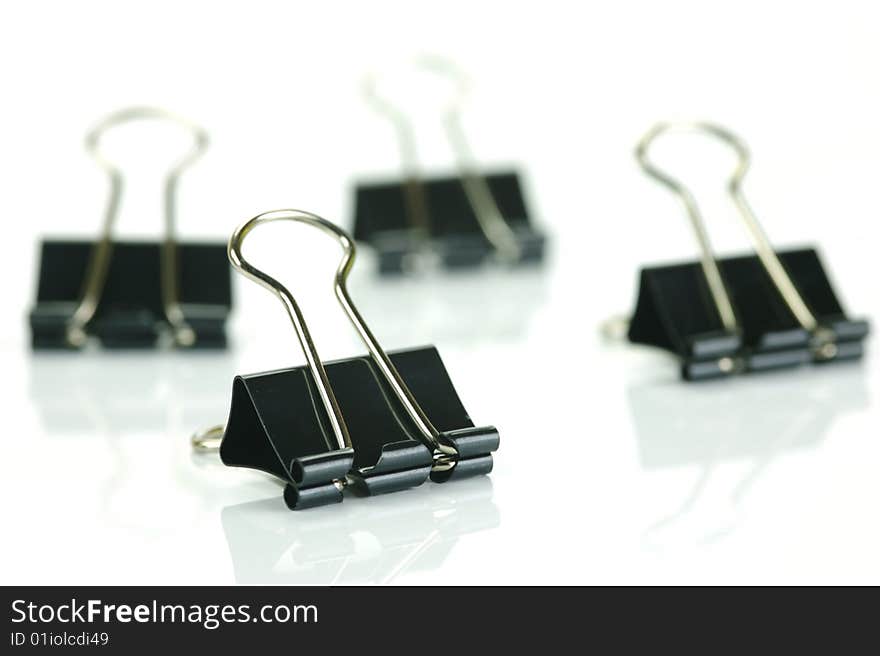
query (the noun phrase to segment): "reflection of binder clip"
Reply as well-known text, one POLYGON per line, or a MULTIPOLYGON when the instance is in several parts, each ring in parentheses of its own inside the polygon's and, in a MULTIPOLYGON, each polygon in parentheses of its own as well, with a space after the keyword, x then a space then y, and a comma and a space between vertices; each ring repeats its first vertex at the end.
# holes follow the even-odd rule
MULTIPOLYGON (((683 476, 690 471, 694 481, 678 501, 664 510, 645 532, 644 539, 654 548, 664 546, 688 533, 686 526, 698 528, 701 541, 715 540, 725 536, 737 524, 742 513, 747 511, 747 496, 757 487, 772 487, 780 481, 772 481, 774 467, 786 454, 818 450, 827 438, 833 440, 834 426, 843 418, 869 407, 870 400, 862 368, 839 367, 823 371, 809 370, 781 385, 770 377, 752 380, 749 385, 702 387, 697 391, 654 381, 628 387, 627 394, 637 445, 638 460, 646 474, 673 468, 683 476), (744 412, 742 408, 760 408, 760 412, 744 412)), ((808 480, 811 472, 802 469, 801 476, 808 480)), ((792 488, 792 479, 786 478, 786 485, 792 488)))
POLYGON ((219 439, 220 457, 226 465, 255 468, 272 474, 286 482, 284 499, 292 510, 341 501, 343 488, 349 485, 367 494, 391 492, 419 485, 429 477, 436 483, 492 471, 492 452, 498 448, 498 433, 494 427, 475 427, 462 405, 435 348, 427 347, 385 354, 349 297, 345 282, 355 257, 355 244, 343 230, 315 215, 295 210, 280 210, 258 215, 238 228, 229 241, 229 256, 234 268, 273 292, 284 305, 293 324, 307 360, 307 366, 237 377, 234 381, 230 414, 225 428, 215 428, 193 438, 193 446, 200 451, 215 448, 219 439), (323 364, 312 341, 305 319, 291 293, 279 282, 250 265, 241 254, 242 241, 257 225, 280 220, 302 222, 336 237, 345 251, 333 285, 338 300, 371 354, 323 364))
POLYGON ((680 197, 690 217, 702 253, 701 262, 643 268, 640 274, 640 290, 636 309, 629 326, 629 338, 632 342, 662 347, 682 357, 683 378, 691 380, 725 376, 732 374, 861 357, 868 323, 847 319, 814 248, 775 252, 742 193, 741 184, 750 163, 746 146, 733 134, 715 125, 698 123, 681 125, 658 124, 639 143, 636 156, 645 171, 680 197), (718 138, 734 148, 740 161, 728 185, 730 194, 749 231, 757 255, 716 259, 694 197, 680 182, 658 169, 647 157, 648 146, 661 133, 679 129, 700 131, 718 138))
POLYGON ((444 110, 444 128, 457 160, 458 176, 422 178, 419 170, 413 127, 401 110, 379 95, 372 79, 367 88, 368 99, 378 110, 392 121, 398 139, 404 171, 404 180, 387 183, 358 185, 356 190, 354 228, 355 239, 368 244, 378 252, 380 274, 398 274, 420 265, 432 256, 450 270, 476 267, 494 257, 508 264, 540 263, 544 255, 545 237, 532 226, 519 179, 515 172, 482 174, 478 171, 460 121, 458 105, 467 88, 463 74, 449 62, 431 58, 422 62, 424 69, 451 77, 456 86, 458 99, 444 110))
POLYGON ((274 500, 254 501, 227 506, 222 510, 221 519, 233 564, 236 582, 254 584, 281 583, 334 585, 395 582, 408 573, 439 568, 458 543, 469 535, 498 527, 501 522, 500 512, 493 502, 491 480, 480 476, 458 486, 444 489, 445 494, 409 494, 404 498, 382 503, 377 500, 366 508, 301 517, 297 522, 278 522, 274 500))
POLYGON ((223 245, 204 243, 177 243, 175 232, 177 183, 181 172, 199 156, 207 145, 207 136, 202 129, 175 115, 154 108, 130 108, 110 115, 87 135, 86 147, 110 177, 110 192, 101 233, 97 241, 67 240, 43 241, 36 304, 30 315, 33 348, 79 348, 85 345, 89 336, 95 336, 108 348, 154 347, 161 333, 168 331, 177 347, 226 347, 225 322, 231 306, 231 279, 223 245), (190 130, 195 140, 192 148, 166 175, 164 197, 166 235, 162 242, 121 242, 113 240, 112 231, 118 213, 123 184, 122 172, 99 152, 99 141, 105 130, 134 119, 161 119, 174 121, 190 130))

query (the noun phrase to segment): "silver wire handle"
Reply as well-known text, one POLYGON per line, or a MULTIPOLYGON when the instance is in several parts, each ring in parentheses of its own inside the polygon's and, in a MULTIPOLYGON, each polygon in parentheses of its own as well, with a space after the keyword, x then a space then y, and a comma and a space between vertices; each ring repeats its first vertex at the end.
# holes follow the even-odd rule
POLYGON ((374 76, 370 75, 364 81, 363 91, 365 99, 379 113, 389 119, 395 131, 404 175, 404 196, 407 216, 419 240, 425 242, 431 235, 431 222, 418 159, 416 141, 413 126, 402 111, 378 93, 374 76))
POLYGON ((736 331, 738 324, 732 304, 723 281, 701 212, 694 196, 681 182, 661 170, 650 161, 647 154, 650 145, 659 136, 668 132, 700 132, 716 137, 733 148, 738 155, 738 164, 728 182, 728 190, 747 228, 756 253, 777 289, 800 325, 809 332, 816 333, 819 327, 817 320, 804 301, 773 248, 766 234, 742 192, 742 183, 750 164, 750 154, 744 142, 731 132, 720 126, 705 122, 689 122, 685 123, 658 123, 639 142, 636 149, 636 157, 643 170, 678 196, 685 207, 701 251, 701 265, 725 330, 736 331))
POLYGON ((109 177, 110 189, 101 232, 92 252, 79 302, 68 324, 67 340, 77 347, 86 341, 85 327, 95 315, 105 286, 113 249, 112 234, 117 217, 124 184, 121 170, 99 151, 100 139, 105 131, 118 125, 141 119, 159 119, 171 121, 189 130, 194 140, 192 148, 172 166, 166 175, 164 187, 164 213, 165 235, 160 252, 160 283, 163 308, 167 319, 172 328, 175 340, 179 345, 188 346, 195 342, 195 333, 186 322, 180 306, 177 269, 177 250, 175 230, 176 218, 176 194, 180 174, 203 153, 208 143, 207 133, 200 127, 186 119, 163 109, 148 107, 132 107, 115 112, 101 121, 86 136, 85 147, 109 177))
MULTIPOLYGON (((517 261, 521 255, 521 248, 512 229, 503 216, 492 194, 485 177, 479 174, 474 155, 465 134, 460 117, 460 108, 469 89, 468 81, 463 71, 451 61, 438 57, 422 57, 415 62, 420 69, 450 78, 455 84, 456 91, 454 99, 443 111, 443 123, 446 135, 456 159, 456 164, 466 195, 483 233, 504 261, 517 261)), ((369 75, 365 84, 365 97, 374 109, 391 121, 397 136, 405 178, 405 187, 408 215, 414 228, 425 237, 430 235, 431 219, 428 210, 418 159, 415 135, 412 123, 401 110, 387 99, 380 96, 377 90, 375 77, 369 75)))
POLYGON ((269 290, 282 302, 294 327, 333 430, 339 448, 351 448, 352 444, 347 426, 301 310, 290 291, 275 279, 252 266, 243 256, 241 250, 243 241, 251 231, 261 224, 283 220, 304 223, 336 238, 344 251, 334 279, 334 292, 350 321, 367 347, 371 357, 423 437, 438 452, 452 456, 456 450, 441 443, 439 433, 429 420, 394 366, 390 359, 368 327, 351 299, 346 286, 347 278, 355 260, 356 250, 354 242, 346 232, 320 216, 295 209, 280 209, 260 214, 239 226, 231 236, 228 247, 228 255, 233 266, 245 276, 269 290))
POLYGON ((204 429, 192 435, 190 439, 193 450, 199 453, 207 453, 219 450, 225 430, 225 426, 221 425, 216 425, 211 427, 204 429))

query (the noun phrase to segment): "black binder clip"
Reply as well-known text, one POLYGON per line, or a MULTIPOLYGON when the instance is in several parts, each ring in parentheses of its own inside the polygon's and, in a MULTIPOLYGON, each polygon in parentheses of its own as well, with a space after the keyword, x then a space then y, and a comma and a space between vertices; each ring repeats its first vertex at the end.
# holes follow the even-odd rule
POLYGON ((367 99, 392 122, 398 139, 404 171, 403 180, 357 185, 355 194, 354 238, 369 245, 378 253, 380 274, 400 274, 413 269, 425 268, 427 263, 438 261, 444 268, 457 270, 478 267, 493 258, 510 265, 534 264, 543 261, 546 237, 533 227, 518 175, 511 171, 483 174, 478 171, 460 120, 458 106, 466 91, 465 75, 450 62, 427 57, 420 62, 425 70, 450 77, 456 85, 458 99, 444 111, 444 128, 457 160, 458 176, 423 178, 419 171, 413 127, 403 112, 378 94, 374 79, 367 80, 367 99))
POLYGON ((170 334, 172 344, 185 348, 222 348, 226 346, 225 322, 231 308, 231 278, 223 244, 201 243, 178 243, 175 232, 177 186, 181 172, 199 157, 208 144, 207 135, 201 128, 180 117, 159 109, 138 107, 123 110, 108 116, 87 135, 86 147, 109 176, 110 190, 101 233, 96 242, 77 240, 45 240, 41 243, 40 268, 36 303, 29 316, 34 349, 82 348, 93 335, 107 348, 152 348, 163 334, 170 334), (193 132, 194 146, 167 174, 164 187, 165 235, 163 242, 127 242, 114 240, 112 234, 118 213, 123 184, 122 172, 99 152, 101 135, 109 128, 137 119, 160 119, 174 121, 193 132))
POLYGON ((461 403, 434 346, 386 353, 368 328, 349 296, 345 283, 355 257, 355 244, 344 231, 319 216, 296 210, 279 210, 261 214, 243 224, 232 234, 228 249, 230 261, 239 272, 273 292, 282 302, 294 326, 308 365, 234 378, 231 407, 226 426, 213 428, 193 437, 193 447, 200 451, 217 449, 225 465, 258 469, 274 475, 286 483, 284 498, 290 509, 300 509, 342 501, 346 485, 365 494, 387 493, 419 485, 429 479, 439 483, 463 477, 490 473, 493 462, 491 453, 498 448, 499 438, 495 427, 475 427, 461 403), (257 225, 280 220, 301 222, 337 238, 344 251, 334 282, 335 295, 370 354, 322 364, 304 318, 293 296, 282 284, 249 264, 240 252, 243 240, 257 225))
POLYGON ((683 377, 688 380, 722 377, 740 373, 859 358, 863 355, 863 341, 870 330, 866 321, 848 319, 832 288, 816 250, 812 248, 775 252, 744 196, 741 185, 749 165, 749 152, 741 140, 725 129, 708 123, 664 124, 653 127, 637 146, 637 159, 645 172, 675 193, 686 207, 702 253, 700 262, 643 268, 640 273, 639 294, 635 312, 629 325, 628 337, 631 342, 661 347, 681 356, 683 377), (698 131, 719 138, 735 150, 740 160, 727 188, 748 229, 757 255, 717 259, 714 254, 695 197, 678 181, 657 168, 647 157, 648 147, 657 136, 672 130, 698 131))

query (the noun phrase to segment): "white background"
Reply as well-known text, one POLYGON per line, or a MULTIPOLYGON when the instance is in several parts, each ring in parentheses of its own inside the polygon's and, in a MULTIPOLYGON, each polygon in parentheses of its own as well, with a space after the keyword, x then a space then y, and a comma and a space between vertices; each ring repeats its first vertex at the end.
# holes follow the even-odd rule
MULTIPOLYGON (((640 135, 659 119, 711 119, 744 136, 755 158, 745 189, 775 244, 817 244, 852 315, 877 316, 880 137, 880 26, 873 3, 664 2, 570 3, 30 2, 4 2, 0 11, 0 194, 5 236, 0 344, 4 429, 0 438, 1 582, 6 583, 396 582, 401 583, 880 583, 878 358, 872 348, 865 362, 693 386, 678 383, 674 360, 654 350, 602 343, 596 327, 606 316, 630 310, 639 264, 695 257, 695 247, 679 204, 639 172, 631 153, 640 135), (211 148, 180 184, 180 231, 183 237, 226 239, 235 225, 261 211, 296 206, 349 225, 354 180, 396 174, 399 163, 392 132, 361 100, 361 81, 368 71, 387 71, 421 52, 450 56, 469 71, 474 88, 463 116, 474 150, 487 168, 516 165, 528 184, 530 208, 553 240, 552 258, 542 274, 494 272, 378 285, 365 251, 351 281, 352 293, 387 348, 436 343, 474 420, 499 426, 503 441, 492 477, 290 514, 272 480, 189 454, 188 434, 204 425, 224 421, 232 376, 303 363, 282 307, 262 289, 238 279, 233 348, 228 354, 30 354, 25 318, 33 297, 40 235, 95 235, 105 202, 106 180, 82 149, 83 134, 101 116, 132 103, 165 106, 198 121, 212 134, 211 148)), ((336 247, 319 235, 275 225, 253 239, 252 259, 286 281, 301 300, 326 358, 363 352, 329 293, 336 247)), ((155 236, 160 226, 159 184, 163 167, 185 147, 175 130, 145 124, 108 135, 107 147, 130 176, 119 224, 120 235, 155 236)), ((720 252, 742 251, 748 244, 722 191, 732 155, 712 142, 671 138, 658 145, 657 159, 694 183, 720 252)), ((426 93, 415 110, 422 164, 431 171, 449 171, 453 162, 426 93)))

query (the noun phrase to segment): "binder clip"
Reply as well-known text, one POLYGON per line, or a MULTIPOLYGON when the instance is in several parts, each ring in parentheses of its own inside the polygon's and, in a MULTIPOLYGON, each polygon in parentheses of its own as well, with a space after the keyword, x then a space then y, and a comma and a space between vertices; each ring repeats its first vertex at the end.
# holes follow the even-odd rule
POLYGON ((223 244, 203 243, 178 243, 175 233, 177 187, 181 173, 201 155, 208 143, 207 135, 201 128, 180 117, 159 109, 136 107, 114 113, 101 122, 86 137, 86 148, 109 176, 110 189, 101 232, 96 242, 72 239, 42 240, 37 300, 29 316, 33 349, 80 349, 94 336, 107 348, 151 348, 168 333, 174 346, 185 348, 222 348, 226 346, 225 323, 231 307, 231 278, 223 244), (164 190, 165 236, 161 242, 116 241, 113 237, 123 186, 122 172, 100 153, 100 138, 107 129, 138 119, 160 119, 174 122, 193 132, 193 148, 173 166, 166 176, 164 190))
POLYGON ((677 195, 685 207, 701 250, 700 262, 642 268, 637 305, 627 331, 630 342, 655 346, 674 352, 681 358, 683 379, 690 380, 724 377, 741 373, 860 358, 863 353, 863 341, 870 330, 866 321, 848 319, 832 287, 816 249, 812 248, 775 252, 745 197, 741 185, 749 165, 749 152, 742 141, 726 129, 707 123, 679 124, 660 123, 647 133, 637 147, 636 157, 645 172, 677 195), (733 147, 740 160, 728 184, 728 191, 748 230, 756 255, 722 258, 715 257, 696 199, 680 182, 655 166, 646 155, 652 140, 665 132, 682 130, 703 132, 733 147))
POLYGON ((422 60, 422 69, 450 77, 456 86, 456 100, 445 109, 443 123, 447 137, 457 160, 458 176, 423 177, 419 170, 414 130, 405 113, 377 93, 375 79, 368 80, 366 91, 367 99, 378 111, 392 122, 398 141, 404 171, 403 180, 357 185, 355 193, 354 238, 369 245, 378 253, 380 274, 398 274, 425 267, 427 262, 438 261, 445 268, 455 270, 477 267, 494 258, 510 265, 534 264, 543 261, 546 237, 533 227, 518 175, 513 170, 484 174, 479 172, 463 129, 458 108, 467 90, 464 75, 449 62, 432 58, 422 60))
POLYGON ((355 259, 355 244, 344 231, 319 216, 296 210, 277 210, 259 215, 240 226, 231 236, 228 248, 230 261, 240 273, 270 290, 285 306, 308 365, 234 378, 230 413, 225 427, 215 427, 193 437, 193 446, 198 452, 219 449, 221 460, 229 466, 254 468, 272 474, 285 483, 284 500, 290 509, 302 509, 342 501, 345 486, 367 495, 390 492, 420 485, 428 479, 439 483, 492 471, 492 452, 498 448, 499 436, 495 427, 475 427, 458 397, 436 349, 432 346, 386 353, 378 343, 349 296, 345 282, 355 259), (249 264, 241 253, 242 242, 253 229, 262 224, 280 220, 304 223, 335 237, 345 251, 334 280, 334 294, 368 350, 370 355, 323 363, 312 340, 305 318, 291 293, 281 283, 249 264))

